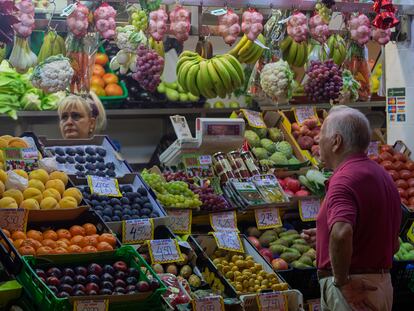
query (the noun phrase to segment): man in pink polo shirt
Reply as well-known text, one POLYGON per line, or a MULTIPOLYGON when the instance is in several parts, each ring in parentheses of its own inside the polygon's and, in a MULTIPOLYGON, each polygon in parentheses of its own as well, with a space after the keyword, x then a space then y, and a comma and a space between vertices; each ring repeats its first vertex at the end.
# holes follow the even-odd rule
POLYGON ((341 106, 332 109, 322 127, 320 137, 320 154, 325 167, 333 169, 334 173, 326 186, 326 195, 317 218, 316 229, 305 230, 303 236, 309 240, 316 241, 318 274, 321 288, 321 310, 331 311, 354 310, 370 310, 387 311, 392 309, 393 290, 389 271, 392 265, 393 254, 399 249, 398 236, 401 219, 400 199, 396 186, 387 172, 379 165, 367 157, 366 151, 370 141, 370 130, 369 123, 365 116, 357 110, 341 106))

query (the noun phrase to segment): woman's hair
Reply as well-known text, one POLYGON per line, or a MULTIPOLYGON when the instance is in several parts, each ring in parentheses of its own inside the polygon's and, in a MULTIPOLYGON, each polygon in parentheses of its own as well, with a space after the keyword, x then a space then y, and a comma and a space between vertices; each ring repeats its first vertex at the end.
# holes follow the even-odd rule
POLYGON ((64 111, 72 109, 81 109, 87 112, 90 117, 95 118, 96 122, 95 131, 99 132, 105 129, 107 121, 106 118, 106 113, 101 101, 95 93, 92 90, 89 97, 85 98, 78 95, 73 94, 66 97, 59 103, 58 108, 58 113, 60 117, 64 111))

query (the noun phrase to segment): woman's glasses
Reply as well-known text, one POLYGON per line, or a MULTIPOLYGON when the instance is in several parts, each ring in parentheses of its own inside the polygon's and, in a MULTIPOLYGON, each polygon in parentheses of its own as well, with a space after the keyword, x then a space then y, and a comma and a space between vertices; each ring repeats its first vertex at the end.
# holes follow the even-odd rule
POLYGON ((83 115, 77 112, 73 112, 69 113, 65 112, 61 114, 60 121, 62 122, 66 122, 69 118, 69 117, 74 121, 79 121, 82 117, 83 119, 83 115))

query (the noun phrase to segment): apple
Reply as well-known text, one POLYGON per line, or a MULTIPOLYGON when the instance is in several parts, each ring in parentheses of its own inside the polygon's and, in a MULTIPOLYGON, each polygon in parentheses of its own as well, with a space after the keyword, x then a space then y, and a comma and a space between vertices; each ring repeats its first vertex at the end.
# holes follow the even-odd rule
POLYGON ((89 283, 96 283, 96 284, 100 283, 100 279, 97 275, 91 274, 92 275, 88 275, 86 278, 86 282, 89 283))
POLYGON ((101 295, 110 295, 112 294, 112 290, 111 289, 103 288, 99 291, 100 296, 101 295))
POLYGON ((46 279, 47 284, 50 285, 58 287, 59 286, 61 282, 60 281, 57 277, 53 276, 51 276, 46 279))
POLYGON ((248 239, 256 248, 258 250, 262 249, 261 248, 261 246, 259 241, 256 237, 252 236, 249 236, 248 239))
POLYGON ((80 291, 85 292, 86 290, 84 286, 85 285, 80 284, 75 284, 72 288, 74 293, 75 292, 80 291))
POLYGON ((73 285, 75 283, 72 277, 68 276, 64 275, 66 276, 63 276, 60 280, 61 283, 66 284, 73 285))
POLYGON ((100 285, 101 288, 106 289, 113 290, 114 286, 112 282, 107 281, 103 281, 100 285))
POLYGON ((116 279, 114 283, 114 286, 117 287, 124 287, 122 288, 126 287, 126 284, 124 280, 120 279, 116 279))
POLYGON ((73 290, 73 287, 71 285, 67 284, 62 284, 59 289, 59 291, 64 292, 68 292, 66 293, 71 294, 73 290))
POLYGON ((62 272, 60 271, 61 270, 55 267, 51 267, 53 268, 48 269, 47 274, 49 276, 54 276, 58 278, 60 278, 62 276, 62 272))
POLYGON ((128 285, 132 285, 137 283, 138 281, 135 277, 129 276, 131 277, 126 278, 126 284, 128 285))
POLYGON ((124 279, 126 277, 126 273, 122 271, 118 271, 114 274, 114 278, 119 279, 124 279))
POLYGON ((151 289, 154 290, 158 288, 159 288, 160 284, 159 284, 158 280, 154 279, 152 279, 150 285, 151 289))
POLYGON ((78 290, 74 292, 73 295, 74 296, 85 296, 85 292, 80 290, 78 290))
POLYGON ((121 261, 118 261, 113 264, 113 268, 118 271, 121 271, 126 272, 128 268, 127 264, 125 262, 121 261))
POLYGON ((92 290, 86 293, 91 296, 96 295, 98 295, 98 292, 94 290, 92 290))
POLYGON ((81 275, 75 275, 74 278, 73 277, 75 283, 85 284, 86 283, 86 279, 85 276, 81 275))
POLYGON ((46 279, 47 277, 46 272, 45 274, 44 270, 40 269, 36 269, 35 272, 39 277, 46 279))
POLYGON ((219 109, 224 108, 225 108, 225 106, 224 102, 220 101, 217 101, 215 102, 213 107, 216 108, 221 108, 219 109))
POLYGON ((89 294, 90 291, 93 291, 98 292, 99 290, 99 286, 95 283, 87 283, 85 287, 87 293, 89 294))
POLYGON ((127 274, 130 276, 134 277, 139 278, 139 271, 136 269, 132 267, 128 269, 127 274))
POLYGON ((73 269, 69 268, 65 268, 64 270, 63 268, 63 274, 64 276, 68 276, 73 278, 75 275, 75 273, 73 269))
POLYGON ((60 292, 57 294, 58 299, 59 298, 66 298, 70 296, 71 295, 67 292, 64 291, 60 292))
POLYGON ((86 268, 82 266, 79 266, 74 269, 74 270, 77 275, 81 275, 85 277, 88 275, 88 272, 86 268))
POLYGON ((236 101, 230 101, 228 104, 230 108, 239 108, 240 106, 240 104, 236 101))
POLYGON ((270 263, 272 261, 273 257, 272 252, 267 248, 263 248, 259 250, 260 254, 270 263))
POLYGON ((287 262, 281 258, 275 258, 277 259, 273 259, 271 263, 273 268, 276 270, 287 270, 289 268, 287 262))
POLYGON ((114 281, 114 277, 110 274, 109 273, 105 273, 101 276, 100 280, 101 278, 101 281, 107 281, 112 282, 114 281))
POLYGON ((99 264, 93 263, 88 266, 88 273, 90 274, 94 274, 98 276, 100 276, 101 275, 103 271, 102 267, 99 264))
POLYGON ((59 292, 57 287, 52 285, 48 285, 48 288, 55 294, 57 294, 59 292))
POLYGON ((145 281, 141 281, 137 283, 137 290, 140 292, 146 292, 150 290, 150 285, 145 281))
POLYGON ((290 177, 286 182, 286 188, 294 193, 295 193, 300 190, 301 185, 299 181, 299 180, 291 178, 290 177))
POLYGON ((104 264, 103 271, 104 273, 108 273, 112 275, 115 273, 115 269, 111 266, 113 265, 106 264, 105 266, 104 264))
POLYGON ((127 293, 128 292, 135 291, 136 290, 136 286, 131 284, 132 285, 128 285, 126 288, 127 293))
POLYGON ((124 294, 126 293, 125 288, 121 287, 116 287, 114 291, 115 293, 119 293, 124 294))

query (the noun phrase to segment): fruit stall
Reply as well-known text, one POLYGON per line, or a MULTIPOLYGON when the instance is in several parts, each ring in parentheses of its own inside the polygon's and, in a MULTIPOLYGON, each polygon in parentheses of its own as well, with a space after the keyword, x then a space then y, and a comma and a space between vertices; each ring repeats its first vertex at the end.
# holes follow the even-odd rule
POLYGON ((394 256, 391 273, 394 290, 394 310, 409 310, 414 300, 414 164, 410 100, 412 49, 409 45, 414 6, 406 1, 259 0, 255 1, 190 0, 90 1, 51 0, 3 0, 0 7, 0 310, 125 310, 129 308, 144 310, 320 310, 320 293, 316 264, 316 249, 301 236, 303 230, 315 227, 316 217, 325 194, 325 183, 334 173, 324 167, 320 157, 319 138, 322 125, 332 107, 343 105, 359 109, 366 115, 373 130, 368 155, 388 172, 398 188, 403 213, 398 250, 394 256), (59 128, 58 109, 60 102, 71 93, 85 96, 93 91, 105 107, 108 125, 103 133, 96 133, 87 139, 62 139, 59 128))

